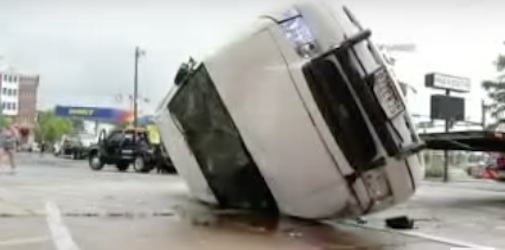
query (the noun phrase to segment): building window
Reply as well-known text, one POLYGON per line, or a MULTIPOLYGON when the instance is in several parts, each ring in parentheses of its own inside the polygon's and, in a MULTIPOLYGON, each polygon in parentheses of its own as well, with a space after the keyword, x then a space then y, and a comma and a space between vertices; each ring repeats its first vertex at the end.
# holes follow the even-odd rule
POLYGON ((15 110, 17 109, 17 107, 16 103, 12 103, 12 109, 15 110))
POLYGON ((2 87, 2 94, 6 95, 7 91, 8 90, 4 87, 3 89, 2 87))
POLYGON ((13 95, 16 96, 18 93, 17 89, 14 89, 13 91, 13 95))
POLYGON ((7 81, 7 75, 3 75, 3 80, 6 81, 7 81))
POLYGON ((8 81, 11 82, 13 81, 11 80, 13 80, 11 75, 8 76, 8 81))

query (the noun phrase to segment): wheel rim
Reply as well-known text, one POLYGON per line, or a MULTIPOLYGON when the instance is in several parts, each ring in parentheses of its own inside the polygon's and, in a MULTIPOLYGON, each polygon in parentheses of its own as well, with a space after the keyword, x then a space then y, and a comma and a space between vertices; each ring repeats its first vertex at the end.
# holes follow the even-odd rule
POLYGON ((135 160, 134 166, 136 170, 142 170, 144 167, 144 162, 142 158, 141 157, 137 157, 135 160))
POLYGON ((100 156, 96 155, 92 157, 91 160, 91 165, 96 168, 100 166, 101 162, 99 157, 100 156))

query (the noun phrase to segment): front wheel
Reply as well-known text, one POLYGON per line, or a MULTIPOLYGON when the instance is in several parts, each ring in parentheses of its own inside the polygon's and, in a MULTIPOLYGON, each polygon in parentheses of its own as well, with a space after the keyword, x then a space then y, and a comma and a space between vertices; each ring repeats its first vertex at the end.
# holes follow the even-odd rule
POLYGON ((94 152, 90 154, 89 159, 89 165, 91 169, 96 171, 100 170, 104 167, 104 163, 101 158, 98 152, 94 152))
POLYGON ((126 172, 129 167, 130 163, 127 161, 121 161, 116 164, 117 169, 121 172, 126 172))

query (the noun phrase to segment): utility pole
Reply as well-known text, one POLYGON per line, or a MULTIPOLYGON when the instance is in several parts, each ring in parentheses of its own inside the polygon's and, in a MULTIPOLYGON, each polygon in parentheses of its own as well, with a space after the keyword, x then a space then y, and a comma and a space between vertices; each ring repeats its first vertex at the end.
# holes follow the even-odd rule
POLYGON ((139 99, 138 90, 138 67, 139 59, 140 57, 145 55, 145 51, 141 49, 137 46, 135 49, 135 57, 134 76, 134 85, 133 102, 134 114, 134 118, 133 122, 135 128, 138 124, 137 125, 138 118, 138 97, 139 99))
POLYGON ((484 100, 482 100, 481 103, 481 110, 482 108, 481 113, 482 111, 481 116, 482 114, 481 121, 483 130, 486 130, 486 115, 488 106, 486 105, 484 100))
MULTIPOLYGON (((134 64, 135 62, 134 69, 134 85, 133 102, 134 116, 133 121, 133 125, 134 129, 136 129, 138 125, 138 65, 139 57, 145 55, 145 51, 141 50, 138 45, 135 49, 135 57, 134 64)), ((134 138, 133 136, 134 143, 136 139, 136 133, 134 133, 134 138)))
MULTIPOLYGON (((443 180, 444 182, 448 182, 449 180, 449 152, 448 150, 444 150, 444 165, 443 180)), ((446 118, 445 121, 445 132, 446 134, 449 132, 452 125, 452 119, 448 118, 446 118)), ((446 96, 450 96, 450 90, 448 89, 446 89, 446 96)))

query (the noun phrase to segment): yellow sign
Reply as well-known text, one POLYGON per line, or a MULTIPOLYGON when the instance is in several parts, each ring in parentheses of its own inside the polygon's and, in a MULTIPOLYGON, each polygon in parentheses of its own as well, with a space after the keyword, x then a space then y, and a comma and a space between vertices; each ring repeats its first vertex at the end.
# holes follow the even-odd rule
POLYGON ((70 114, 68 115, 75 115, 88 116, 92 116, 94 111, 95 110, 89 109, 69 109, 68 113, 70 114))

